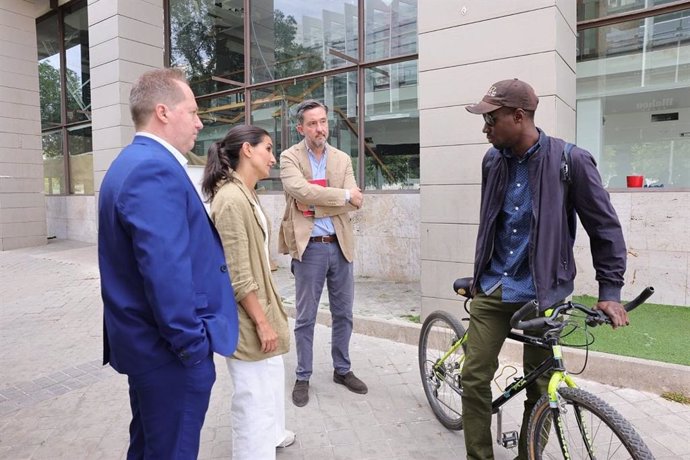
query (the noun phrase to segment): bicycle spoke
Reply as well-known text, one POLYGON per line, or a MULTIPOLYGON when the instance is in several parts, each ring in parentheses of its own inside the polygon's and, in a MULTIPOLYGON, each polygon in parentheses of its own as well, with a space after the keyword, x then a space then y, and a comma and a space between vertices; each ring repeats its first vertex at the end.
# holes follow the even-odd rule
POLYGON ((464 355, 462 346, 453 347, 464 335, 464 329, 456 319, 443 312, 435 312, 427 318, 423 325, 420 335, 419 356, 420 371, 425 393, 434 414, 443 425, 450 429, 459 430, 462 426, 462 389, 460 376, 464 355))
POLYGON ((555 427, 560 425, 564 443, 567 447, 569 458, 576 459, 636 459, 634 460, 653 458, 647 447, 627 421, 602 400, 580 389, 563 388, 559 392, 559 400, 558 421, 554 421, 554 411, 549 407, 548 398, 542 398, 535 408, 529 428, 531 442, 537 459, 562 459, 564 456, 555 427))

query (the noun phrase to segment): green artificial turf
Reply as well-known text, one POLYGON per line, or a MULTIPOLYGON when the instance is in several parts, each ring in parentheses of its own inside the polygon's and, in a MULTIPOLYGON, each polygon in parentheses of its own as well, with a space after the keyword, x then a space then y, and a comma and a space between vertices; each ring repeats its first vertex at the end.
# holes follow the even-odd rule
MULTIPOLYGON (((620 355, 647 359, 690 366, 690 307, 680 307, 646 303, 629 313, 630 325, 625 327, 614 330, 607 324, 586 330, 593 335, 594 342, 588 347, 591 350, 620 355)), ((573 344, 580 345, 585 342, 585 336, 581 329, 563 339, 564 344, 573 344)), ((575 296, 572 301, 591 306, 596 303, 596 299, 588 296, 575 296)))

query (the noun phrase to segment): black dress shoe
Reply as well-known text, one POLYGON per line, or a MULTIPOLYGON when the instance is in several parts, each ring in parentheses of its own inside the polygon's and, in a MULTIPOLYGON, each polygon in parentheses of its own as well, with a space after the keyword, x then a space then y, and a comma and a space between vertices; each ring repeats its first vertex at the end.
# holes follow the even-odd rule
POLYGON ((367 385, 363 381, 356 377, 352 371, 350 371, 344 375, 341 375, 334 371, 333 378, 334 382, 343 385, 351 391, 358 394, 366 394, 368 391, 367 385))
POLYGON ((308 392, 309 388, 309 380, 296 380, 295 386, 294 386, 292 394, 292 399, 294 404, 299 407, 303 407, 307 404, 309 400, 309 396, 308 392))

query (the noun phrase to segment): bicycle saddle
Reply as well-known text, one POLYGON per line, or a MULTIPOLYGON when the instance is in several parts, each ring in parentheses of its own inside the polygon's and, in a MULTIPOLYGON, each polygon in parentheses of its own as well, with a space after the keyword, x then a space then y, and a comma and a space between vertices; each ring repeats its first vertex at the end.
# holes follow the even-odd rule
POLYGON ((453 284, 453 289, 457 294, 465 297, 471 299, 473 296, 471 292, 471 286, 473 281, 473 277, 465 277, 454 280, 456 281, 453 284))

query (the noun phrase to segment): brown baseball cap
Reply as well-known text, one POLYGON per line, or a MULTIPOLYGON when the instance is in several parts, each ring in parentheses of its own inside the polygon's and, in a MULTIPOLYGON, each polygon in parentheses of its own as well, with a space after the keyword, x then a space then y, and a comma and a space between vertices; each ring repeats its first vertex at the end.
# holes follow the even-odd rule
POLYGON ((519 108, 526 110, 532 111, 536 110, 539 101, 532 87, 528 84, 516 78, 512 79, 504 80, 494 83, 489 89, 481 102, 472 105, 466 106, 466 110, 474 114, 485 114, 496 110, 502 107, 519 108))

